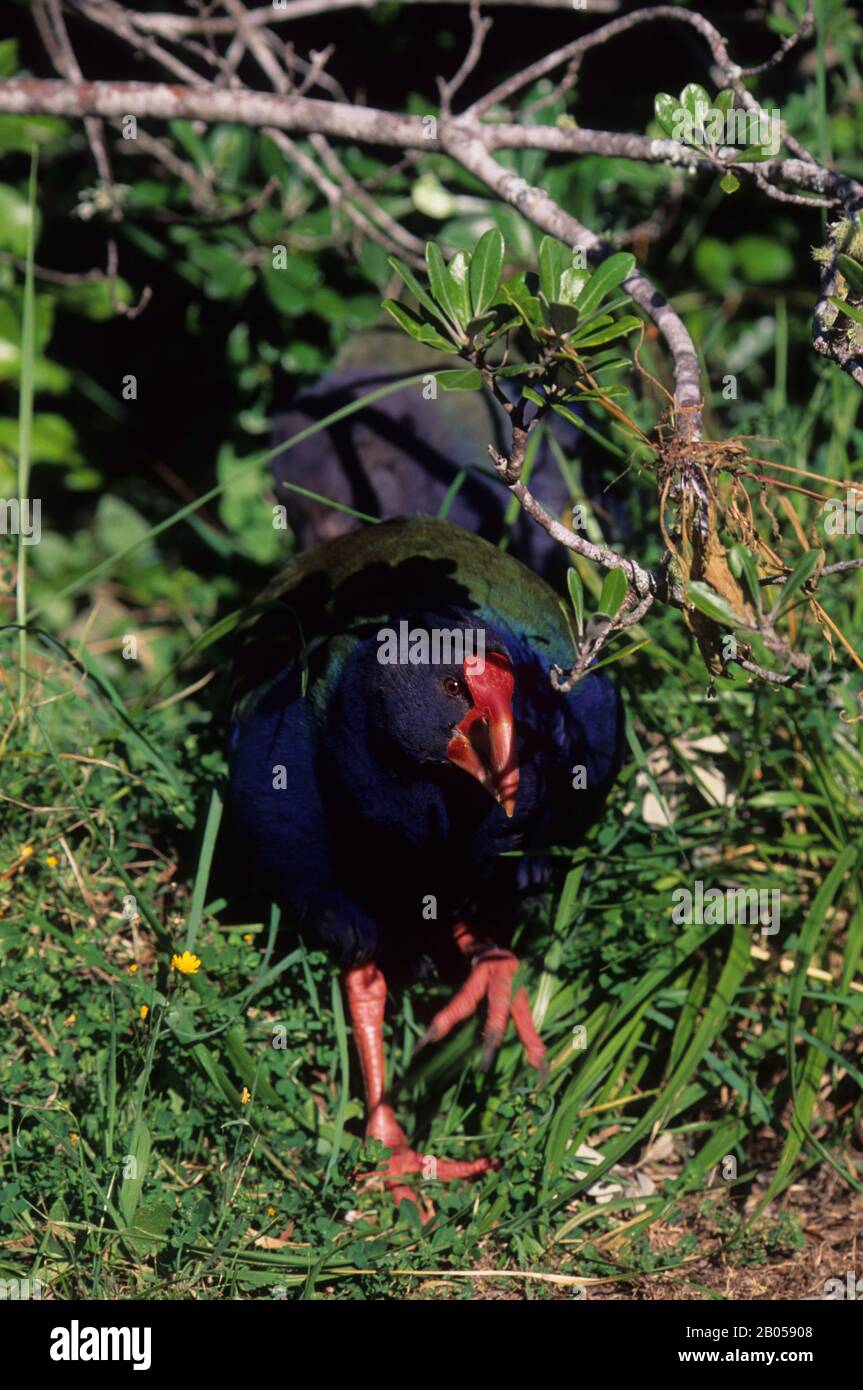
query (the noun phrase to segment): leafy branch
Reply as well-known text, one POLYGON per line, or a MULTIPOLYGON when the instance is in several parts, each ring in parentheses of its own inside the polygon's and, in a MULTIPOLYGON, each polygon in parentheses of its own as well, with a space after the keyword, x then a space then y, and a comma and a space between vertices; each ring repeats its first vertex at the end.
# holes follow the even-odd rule
MULTIPOLYGON (((789 571, 757 533, 741 478, 758 477, 748 470, 755 464, 740 441, 693 441, 661 420, 651 439, 630 419, 621 403, 629 388, 606 377, 638 361, 609 346, 644 330, 641 318, 621 311, 631 304, 626 289, 635 261, 629 253, 615 253, 590 272, 581 253, 546 235, 539 244, 537 272, 523 271, 504 278, 506 249, 501 232, 492 227, 471 252, 459 252, 447 263, 437 243, 427 243, 425 284, 396 256, 390 262, 416 303, 413 309, 390 297, 383 306, 400 328, 418 343, 461 360, 462 366, 437 371, 436 380, 444 391, 489 391, 508 417, 512 440, 507 454, 487 448, 499 476, 523 507, 551 536, 572 551, 610 571, 603 584, 597 613, 585 621, 583 589, 575 569, 569 572, 575 660, 569 672, 553 671, 554 687, 567 691, 596 664, 608 640, 640 622, 656 599, 682 610, 712 677, 727 676, 734 665, 749 676, 780 684, 796 684, 808 671, 812 659, 776 630, 797 595, 814 606, 817 577, 825 569, 821 548, 813 545, 789 571), (563 524, 529 491, 524 478, 532 438, 553 412, 579 428, 585 404, 592 402, 628 433, 645 471, 655 473, 665 548, 653 570, 563 524), (764 584, 781 584, 780 595, 770 608, 763 605, 764 584), (727 549, 720 533, 735 530, 740 537, 727 549), (770 562, 767 575, 759 573, 759 558, 770 562)), ((858 567, 857 561, 827 567, 831 574, 858 567)))

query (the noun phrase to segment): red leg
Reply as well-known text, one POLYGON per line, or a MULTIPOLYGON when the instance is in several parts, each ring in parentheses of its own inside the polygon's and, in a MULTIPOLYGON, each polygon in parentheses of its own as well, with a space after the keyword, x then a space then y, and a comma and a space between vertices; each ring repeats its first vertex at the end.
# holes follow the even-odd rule
POLYGON ((526 990, 521 986, 513 998, 512 983, 519 966, 517 958, 507 950, 496 947, 489 939, 477 935, 464 923, 458 923, 453 932, 455 943, 471 964, 471 972, 466 982, 447 1005, 435 1015, 421 1043, 437 1041, 448 1035, 455 1026, 474 1014, 483 998, 487 998, 487 1012, 484 1034, 483 1068, 488 1068, 502 1041, 508 1020, 512 1018, 530 1064, 544 1074, 546 1050, 533 1022, 526 990))
POLYGON ((377 1139, 393 1152, 380 1171, 396 1203, 406 1199, 415 1203, 427 1222, 435 1212, 432 1204, 419 1198, 409 1186, 399 1180, 407 1174, 418 1173, 424 1177, 445 1181, 476 1176, 497 1166, 497 1160, 452 1161, 417 1152, 410 1147, 390 1105, 386 1100, 385 1063, 383 1028, 386 999, 386 980, 376 965, 370 964, 347 971, 345 980, 349 1009, 362 1072, 368 1113, 366 1131, 368 1137, 377 1139))

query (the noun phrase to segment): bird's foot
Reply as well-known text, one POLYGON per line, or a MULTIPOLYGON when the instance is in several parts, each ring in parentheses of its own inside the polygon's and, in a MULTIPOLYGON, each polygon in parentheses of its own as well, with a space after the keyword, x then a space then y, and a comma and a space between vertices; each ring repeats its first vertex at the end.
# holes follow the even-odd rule
POLYGON ((419 1152, 411 1147, 390 1106, 380 1103, 370 1117, 366 1131, 367 1137, 377 1139, 392 1152, 374 1171, 363 1176, 363 1185, 381 1181, 397 1206, 403 1200, 408 1200, 418 1207, 423 1224, 427 1224, 434 1216, 434 1206, 430 1200, 419 1196, 413 1187, 403 1181, 406 1176, 417 1174, 425 1181, 451 1181, 457 1179, 472 1178, 499 1167, 499 1160, 486 1158, 468 1161, 441 1159, 432 1154, 419 1152))
POLYGON ((509 951, 487 943, 471 950, 477 939, 463 932, 460 946, 469 957, 472 965, 470 976, 448 1004, 436 1014, 420 1042, 419 1048, 446 1037, 456 1026, 474 1014, 483 998, 487 998, 487 1015, 483 1032, 484 1042, 482 1068, 488 1069, 503 1039, 508 1020, 511 1015, 529 1063, 544 1077, 547 1068, 545 1047, 533 1022, 526 990, 522 985, 513 996, 512 985, 519 966, 518 958, 509 951))

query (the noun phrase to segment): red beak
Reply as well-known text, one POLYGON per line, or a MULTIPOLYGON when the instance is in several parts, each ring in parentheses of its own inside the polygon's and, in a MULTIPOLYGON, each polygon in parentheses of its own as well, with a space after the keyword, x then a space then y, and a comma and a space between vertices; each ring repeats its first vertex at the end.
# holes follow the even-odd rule
POLYGON ((465 679, 474 704, 456 729, 447 749, 447 758, 475 778, 499 803, 509 818, 515 810, 519 778, 519 772, 512 704, 514 677, 511 662, 502 653, 486 653, 482 668, 475 658, 468 658, 464 664, 465 679))

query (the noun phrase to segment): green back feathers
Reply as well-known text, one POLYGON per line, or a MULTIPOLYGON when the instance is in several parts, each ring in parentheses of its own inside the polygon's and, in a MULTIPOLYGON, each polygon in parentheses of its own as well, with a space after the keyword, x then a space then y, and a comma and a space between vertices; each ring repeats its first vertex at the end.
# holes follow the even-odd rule
POLYGON ((255 610, 261 615, 247 628, 235 694, 241 702, 299 660, 315 675, 315 655, 327 644, 329 656, 347 648, 355 641, 387 624, 395 613, 434 613, 444 619, 451 610, 466 610, 491 626, 504 624, 523 636, 550 661, 566 664, 571 657, 571 644, 561 600, 543 580, 509 555, 484 540, 445 521, 420 517, 401 518, 362 528, 303 553, 267 588, 255 610))

